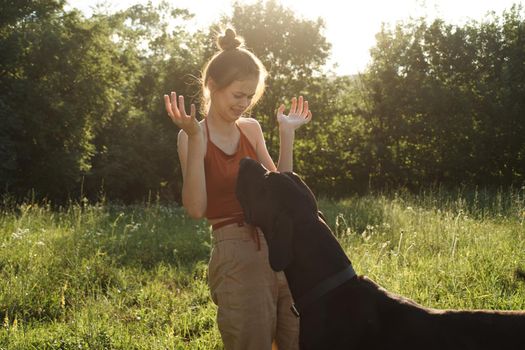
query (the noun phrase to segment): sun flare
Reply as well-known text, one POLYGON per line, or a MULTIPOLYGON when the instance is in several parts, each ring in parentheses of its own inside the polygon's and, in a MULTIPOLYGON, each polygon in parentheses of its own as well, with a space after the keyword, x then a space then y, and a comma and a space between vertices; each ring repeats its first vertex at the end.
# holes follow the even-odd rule
MULTIPOLYGON (((333 70, 339 75, 355 74, 365 69, 370 59, 369 50, 375 43, 375 34, 380 30, 382 23, 391 24, 410 18, 426 17, 430 20, 437 18, 441 18, 452 24, 462 24, 470 19, 480 20, 490 11, 500 14, 515 3, 524 3, 518 0, 461 0, 400 0, 396 1, 382 0, 355 1, 350 3, 337 0, 314 1, 310 0, 273 0, 278 2, 300 17, 311 19, 323 18, 325 23, 324 35, 332 45, 332 55, 328 64, 329 68, 334 64, 339 65, 333 70)), ((174 4, 178 7, 187 9, 196 15, 189 26, 198 29, 204 28, 216 21, 223 15, 231 15, 231 8, 235 0, 177 0, 174 4)), ((145 3, 149 0, 110 0, 103 3, 107 8, 115 10, 122 9, 137 3, 145 3)), ((100 0, 70 0, 69 6, 78 8, 90 15, 95 4, 103 2, 100 0)), ((259 0, 236 0, 243 4, 252 4, 259 0)), ((161 0, 153 0, 154 4, 161 0)))

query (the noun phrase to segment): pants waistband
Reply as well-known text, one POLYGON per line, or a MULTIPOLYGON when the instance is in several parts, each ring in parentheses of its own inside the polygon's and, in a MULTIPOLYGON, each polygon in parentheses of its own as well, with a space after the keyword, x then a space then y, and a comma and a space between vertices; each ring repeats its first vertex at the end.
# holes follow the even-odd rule
POLYGON ((212 243, 215 244, 222 241, 226 240, 245 239, 253 239, 257 244, 259 250, 260 248, 260 236, 263 233, 256 227, 245 223, 243 226, 234 225, 230 225, 224 226, 218 229, 214 229, 212 232, 212 243))
POLYGON ((239 216, 233 217, 217 223, 212 225, 212 230, 214 231, 225 226, 236 224, 239 226, 243 226, 246 225, 243 214, 239 216))

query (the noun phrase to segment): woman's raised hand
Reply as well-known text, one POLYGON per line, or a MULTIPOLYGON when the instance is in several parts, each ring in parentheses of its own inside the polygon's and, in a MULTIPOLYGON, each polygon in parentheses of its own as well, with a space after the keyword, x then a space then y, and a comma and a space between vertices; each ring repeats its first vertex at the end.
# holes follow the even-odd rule
POLYGON ((292 100, 290 110, 288 115, 284 114, 285 107, 283 103, 278 109, 277 114, 277 118, 279 125, 281 129, 283 128, 287 130, 295 130, 301 126, 309 122, 312 118, 312 114, 310 110, 309 111, 308 101, 304 101, 301 95, 298 100, 295 96, 292 100))
POLYGON ((200 125, 196 118, 196 109, 194 104, 191 104, 190 109, 190 115, 187 115, 184 104, 184 98, 182 95, 177 97, 176 92, 172 92, 169 96, 164 94, 164 98, 166 110, 169 116, 175 124, 186 132, 188 136, 196 135, 200 130, 200 125))

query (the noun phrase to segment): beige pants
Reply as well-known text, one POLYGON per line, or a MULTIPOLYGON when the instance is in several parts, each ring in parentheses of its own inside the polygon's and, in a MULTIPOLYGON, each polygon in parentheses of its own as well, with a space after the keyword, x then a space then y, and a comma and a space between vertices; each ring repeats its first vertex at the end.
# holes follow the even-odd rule
POLYGON ((254 236, 253 227, 248 225, 240 227, 235 224, 216 229, 212 234, 213 247, 209 267, 209 285, 214 303, 218 305, 218 311, 217 320, 222 339, 226 350, 272 350, 272 340, 276 343, 279 350, 298 349, 299 327, 299 321, 290 310, 292 299, 285 276, 283 272, 276 273, 270 267, 268 259, 268 248, 262 232, 256 231, 260 241, 260 251, 254 236))

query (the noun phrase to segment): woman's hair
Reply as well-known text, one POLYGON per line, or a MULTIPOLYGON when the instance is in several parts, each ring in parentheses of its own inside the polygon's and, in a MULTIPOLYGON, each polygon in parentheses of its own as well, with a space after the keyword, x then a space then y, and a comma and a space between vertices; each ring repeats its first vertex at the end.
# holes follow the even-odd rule
POLYGON ((233 29, 227 28, 223 35, 219 35, 217 39, 217 44, 220 50, 207 63, 204 67, 202 73, 202 95, 201 111, 203 115, 207 115, 209 110, 211 100, 210 95, 210 90, 208 84, 210 79, 213 80, 215 88, 219 90, 225 88, 235 81, 240 81, 252 78, 258 79, 258 84, 250 108, 253 107, 264 93, 267 72, 261 61, 251 52, 244 47, 244 42, 242 38, 237 36, 233 29))

